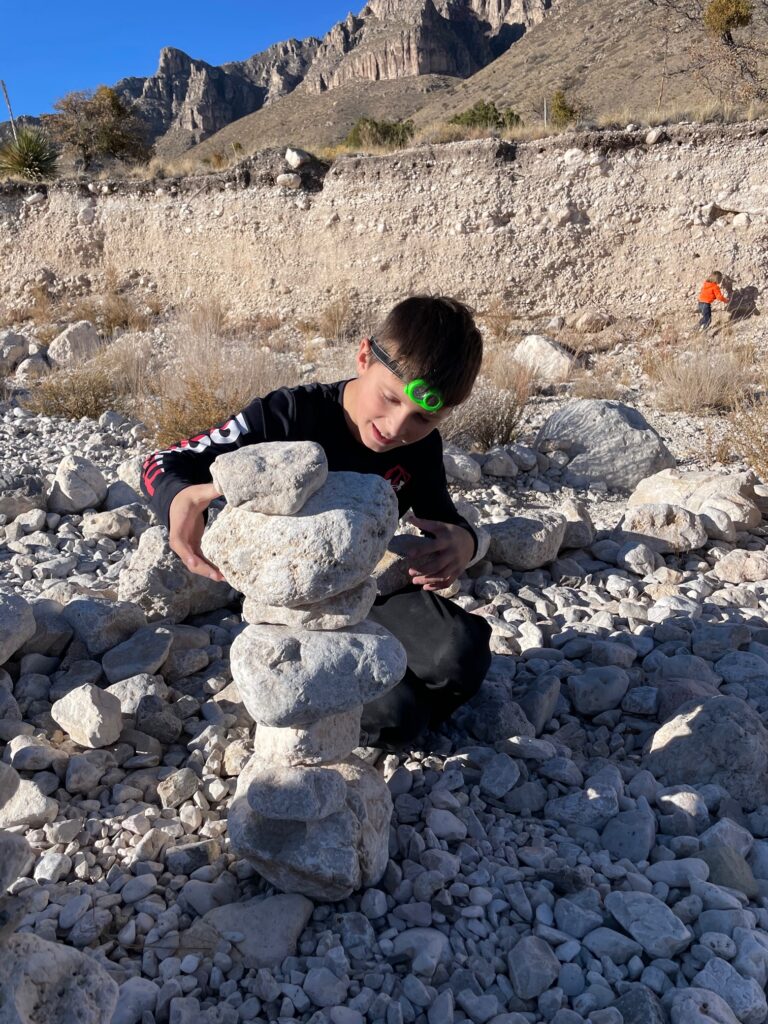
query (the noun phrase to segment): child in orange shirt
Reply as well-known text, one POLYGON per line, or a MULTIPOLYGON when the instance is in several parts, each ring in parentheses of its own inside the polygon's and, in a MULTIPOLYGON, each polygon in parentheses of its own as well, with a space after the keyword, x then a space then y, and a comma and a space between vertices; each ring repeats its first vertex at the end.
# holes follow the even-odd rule
POLYGON ((704 331, 710 326, 712 301, 718 301, 727 304, 729 300, 722 293, 719 286, 723 281, 723 275, 719 272, 715 271, 706 279, 699 294, 698 307, 700 315, 699 328, 704 331))

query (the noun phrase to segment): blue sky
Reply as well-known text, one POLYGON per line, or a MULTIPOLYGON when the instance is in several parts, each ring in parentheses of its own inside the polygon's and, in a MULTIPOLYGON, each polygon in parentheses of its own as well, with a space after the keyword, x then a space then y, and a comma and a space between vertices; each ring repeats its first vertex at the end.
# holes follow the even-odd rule
MULTIPOLYGON (((360 11, 366 0, 208 0, 186 0, 178 5, 157 0, 131 0, 127 3, 103 2, 77 5, 70 0, 43 0, 29 7, 17 0, 0 0, 0 79, 5 79, 15 114, 36 114, 49 111, 54 101, 68 91, 112 83, 130 75, 142 76, 154 73, 160 48, 170 45, 213 64, 246 58, 275 42, 312 35, 321 36, 351 10, 360 11)), ((8 117, 0 97, 0 122, 8 117)))

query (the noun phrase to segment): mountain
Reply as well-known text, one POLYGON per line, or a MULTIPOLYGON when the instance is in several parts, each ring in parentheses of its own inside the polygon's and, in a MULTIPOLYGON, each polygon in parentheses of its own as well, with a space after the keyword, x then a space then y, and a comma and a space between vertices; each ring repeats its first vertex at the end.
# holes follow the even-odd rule
POLYGON ((146 78, 126 78, 115 84, 116 91, 134 103, 160 153, 177 153, 206 139, 229 124, 266 107, 299 88, 310 97, 333 91, 352 82, 373 83, 432 76, 466 79, 490 63, 545 17, 552 0, 371 0, 358 15, 350 14, 323 37, 281 42, 245 60, 215 67, 169 46, 161 51, 157 73, 146 78))

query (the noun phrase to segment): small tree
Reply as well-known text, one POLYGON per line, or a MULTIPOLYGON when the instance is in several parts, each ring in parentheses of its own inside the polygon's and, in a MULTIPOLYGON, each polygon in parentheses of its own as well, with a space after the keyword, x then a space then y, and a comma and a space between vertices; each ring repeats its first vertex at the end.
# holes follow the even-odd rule
POLYGON ((461 112, 450 119, 449 123, 474 128, 502 130, 500 129, 517 127, 523 123, 521 117, 510 108, 503 110, 499 110, 493 101, 480 100, 471 107, 461 112))
POLYGON ((749 26, 753 17, 753 7, 750 0, 712 0, 707 5, 703 14, 703 21, 706 29, 711 33, 719 37, 723 43, 731 47, 735 45, 732 34, 733 30, 749 26))
POLYGON ((146 140, 144 128, 134 112, 132 105, 127 105, 114 90, 105 86, 101 86, 95 91, 70 92, 53 104, 57 114, 45 115, 45 121, 55 139, 63 145, 76 150, 85 168, 89 168, 94 159, 102 157, 131 160, 147 160, 152 152, 146 140))
POLYGON ((578 109, 570 103, 564 90, 560 89, 553 93, 550 103, 550 118, 553 125, 559 128, 563 128, 575 121, 579 115, 578 109))
POLYGON ((0 146, 0 174, 24 178, 33 181, 39 181, 54 177, 56 170, 57 152, 48 135, 37 127, 23 126, 17 129, 15 137, 10 139, 0 146))
POLYGON ((345 145, 354 148, 378 147, 394 149, 406 147, 413 136, 415 129, 413 120, 399 121, 376 120, 372 118, 361 117, 355 123, 344 141, 345 145))

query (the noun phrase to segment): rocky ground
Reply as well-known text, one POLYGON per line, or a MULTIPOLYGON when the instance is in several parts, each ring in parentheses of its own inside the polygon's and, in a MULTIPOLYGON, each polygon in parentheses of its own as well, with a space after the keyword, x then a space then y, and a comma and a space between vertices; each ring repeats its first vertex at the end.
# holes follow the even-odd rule
POLYGON ((252 745, 253 726, 231 681, 227 650, 242 628, 238 604, 229 590, 190 579, 171 556, 137 493, 142 427, 115 414, 77 424, 29 414, 9 402, 1 408, 0 436, 0 880, 9 893, 0 907, 0 979, 9 995, 0 1020, 109 1022, 131 1024, 257 1021, 518 1024, 760 1023, 768 1018, 768 654, 767 489, 748 474, 681 475, 668 448, 636 415, 596 401, 567 406, 554 398, 539 406, 540 433, 483 456, 450 449, 445 459, 455 496, 488 531, 489 551, 462 581, 453 599, 492 623, 494 659, 482 691, 425 749, 377 759, 394 800, 389 862, 379 885, 336 904, 274 894, 250 865, 227 851, 227 809, 252 745))

